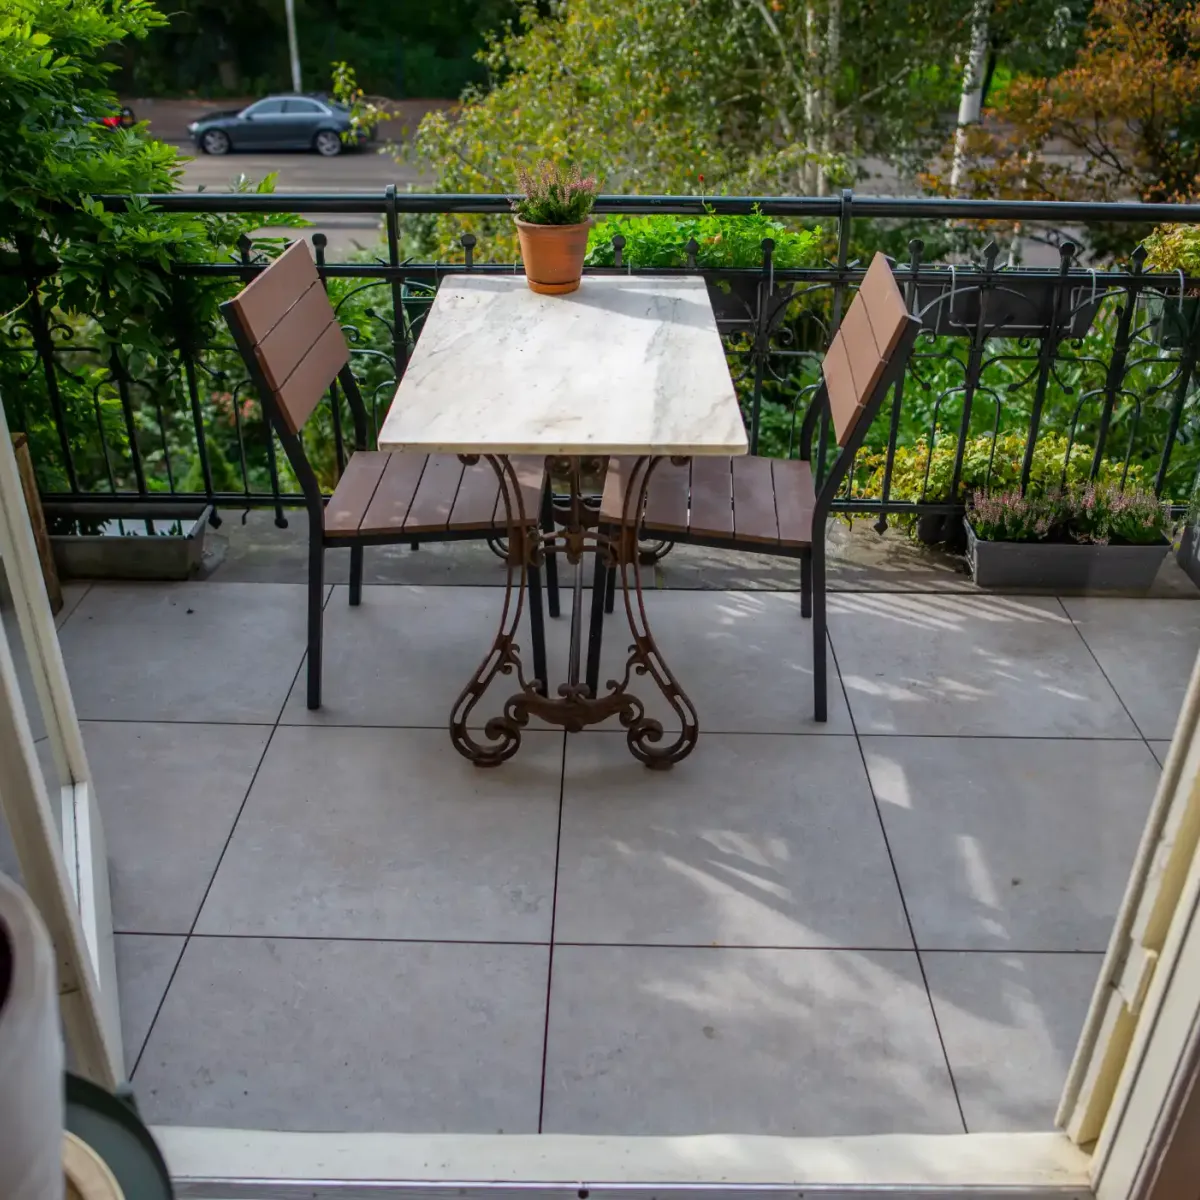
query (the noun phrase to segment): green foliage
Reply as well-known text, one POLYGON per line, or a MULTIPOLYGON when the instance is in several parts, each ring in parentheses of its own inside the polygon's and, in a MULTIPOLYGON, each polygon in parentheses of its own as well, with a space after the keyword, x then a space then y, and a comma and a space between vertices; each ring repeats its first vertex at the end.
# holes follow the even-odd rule
MULTIPOLYGON (((0 20, 0 125, 5 131, 5 153, 0 159, 0 266, 0 348, 0 392, 29 432, 34 459, 45 486, 61 486, 67 469, 50 420, 53 397, 26 350, 34 321, 28 281, 35 277, 41 316, 60 346, 59 395, 72 451, 79 455, 80 479, 102 479, 112 470, 127 471, 130 432, 123 417, 117 381, 128 379, 131 406, 146 398, 162 399, 181 383, 171 369, 177 345, 197 346, 222 326, 217 305, 232 291, 231 282, 179 275, 178 264, 228 260, 243 232, 265 225, 297 223, 286 216, 256 220, 217 214, 169 214, 135 199, 111 211, 92 197, 101 193, 170 192, 178 187, 181 163, 175 148, 147 137, 144 127, 108 130, 95 124, 95 118, 114 111, 117 103, 107 84, 114 66, 104 58, 125 37, 141 38, 164 20, 148 0, 10 0, 0 20), (113 454, 107 459, 98 443, 102 430, 113 454)), ((139 437, 145 424, 134 415, 132 436, 139 437)), ((273 250, 282 243, 266 241, 259 248, 273 250)), ((169 407, 186 408, 172 396, 169 407)), ((257 188, 270 191, 271 178, 257 188)))
POLYGON ((541 225, 574 225, 583 222, 592 209, 598 188, 595 177, 584 177, 576 167, 566 167, 550 161, 542 161, 534 172, 522 167, 519 173, 519 182, 523 194, 512 201, 513 212, 524 222, 541 225))
POLYGON ((823 258, 822 228, 795 230, 757 210, 746 216, 709 215, 694 218, 665 215, 609 218, 597 223, 590 232, 587 265, 612 267, 614 260, 612 237, 624 236, 623 264, 632 267, 684 267, 687 263, 687 245, 693 239, 697 244, 696 265, 701 268, 740 268, 760 266, 763 260, 762 242, 768 238, 774 241, 773 262, 781 269, 819 266, 823 258))
POLYGON ((1066 491, 1032 492, 1023 495, 1017 490, 975 494, 969 512, 970 522, 980 540, 1018 542, 1062 542, 1137 545, 1162 544, 1167 540, 1172 524, 1169 507, 1158 500, 1153 493, 1138 488, 1124 489, 1113 483, 1077 486, 1066 491))
POLYGON ((1164 225, 1156 228, 1144 243, 1147 250, 1146 269, 1155 272, 1172 272, 1180 269, 1188 276, 1200 276, 1200 225, 1164 225))
POLYGON ((346 61, 335 61, 332 65, 331 97, 350 111, 350 129, 343 132, 342 137, 347 144, 357 145, 359 132, 373 137, 379 123, 388 115, 386 109, 367 99, 362 89, 358 84, 355 70, 346 61))
MULTIPOLYGON (((297 31, 304 85, 310 87, 325 77, 331 59, 355 62, 363 89, 372 94, 392 97, 453 98, 468 84, 484 82, 485 73, 476 56, 487 32, 498 28, 517 11, 513 0, 349 0, 296 0, 297 31)), ((145 96, 201 95, 242 97, 291 89, 283 0, 174 0, 163 8, 170 22, 154 29, 138 51, 119 54, 118 88, 124 95, 145 96)))
MULTIPOLYGON (((939 434, 931 448, 923 435, 912 445, 896 447, 891 478, 891 497, 900 501, 933 501, 962 500, 976 491, 1006 492, 1019 487, 1026 444, 1025 434, 1013 432, 995 437, 984 435, 969 439, 965 445, 958 493, 950 495, 959 440, 952 433, 939 434)), ((1044 495, 1060 488, 1085 484, 1091 468, 1092 450, 1078 441, 1068 447, 1068 436, 1051 431, 1041 433, 1035 446, 1030 477, 1030 491, 1044 495)), ((858 495, 869 496, 882 495, 886 451, 860 456, 858 495)), ((1124 472, 1121 461, 1104 460, 1099 467, 1100 483, 1121 483, 1124 472)), ((1133 463, 1128 470, 1128 483, 1135 487, 1142 481, 1142 465, 1133 463)))
MULTIPOLYGON (((607 192, 691 194, 794 190, 797 166, 813 155, 793 140, 781 140, 753 97, 745 94, 746 41, 727 0, 591 0, 554 6, 549 16, 528 3, 518 22, 490 40, 482 57, 491 84, 468 89, 458 113, 432 113, 421 122, 409 154, 433 172, 436 190, 454 192, 506 192, 524 164, 545 159, 561 164, 585 162, 603 179, 607 192)), ((479 238, 479 254, 496 261, 516 259, 515 230, 500 218, 440 216, 421 253, 460 259, 459 235, 468 230, 479 238)))

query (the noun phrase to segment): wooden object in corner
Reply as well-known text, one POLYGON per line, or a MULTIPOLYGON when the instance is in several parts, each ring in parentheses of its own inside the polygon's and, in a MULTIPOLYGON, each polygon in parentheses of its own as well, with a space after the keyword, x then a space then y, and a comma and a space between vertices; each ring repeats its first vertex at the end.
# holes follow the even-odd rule
POLYGON ((41 503, 26 433, 13 433, 12 439, 26 505, 33 531, 41 565, 44 582, 52 613, 57 614, 63 606, 63 595, 53 555, 53 551, 41 503))

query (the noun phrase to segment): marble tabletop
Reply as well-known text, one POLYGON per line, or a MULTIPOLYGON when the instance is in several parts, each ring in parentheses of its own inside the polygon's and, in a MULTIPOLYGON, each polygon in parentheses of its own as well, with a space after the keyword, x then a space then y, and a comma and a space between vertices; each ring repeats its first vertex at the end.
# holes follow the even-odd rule
POLYGON ((698 277, 586 276, 577 292, 562 296, 536 295, 521 276, 460 275, 443 280, 378 438, 379 449, 452 453, 726 455, 747 453, 746 433, 704 281, 698 277))

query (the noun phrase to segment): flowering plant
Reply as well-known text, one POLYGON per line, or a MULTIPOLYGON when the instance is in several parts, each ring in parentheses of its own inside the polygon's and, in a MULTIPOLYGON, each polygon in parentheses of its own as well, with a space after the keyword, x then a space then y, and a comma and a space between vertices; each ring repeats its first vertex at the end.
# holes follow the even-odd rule
POLYGON ((976 492, 968 515, 977 538, 987 541, 1058 542, 1143 545, 1166 542, 1171 526, 1170 509, 1150 492, 1137 488, 1126 491, 1111 484, 1090 484, 1067 491, 1025 495, 1015 490, 991 494, 976 492))
POLYGON ((528 223, 542 225, 574 225, 583 222, 593 208, 598 188, 597 180, 591 176, 583 177, 577 168, 566 168, 549 161, 543 161, 534 172, 523 170, 518 175, 523 195, 513 198, 512 207, 517 217, 528 223))

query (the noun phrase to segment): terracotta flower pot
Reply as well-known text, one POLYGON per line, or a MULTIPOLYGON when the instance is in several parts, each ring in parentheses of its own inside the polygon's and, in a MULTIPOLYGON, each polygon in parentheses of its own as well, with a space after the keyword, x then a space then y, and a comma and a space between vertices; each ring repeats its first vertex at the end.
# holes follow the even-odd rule
POLYGON ((516 221, 521 253, 528 284, 533 291, 543 294, 565 294, 575 291, 580 285, 591 219, 572 225, 545 225, 528 223, 517 217, 516 221))

